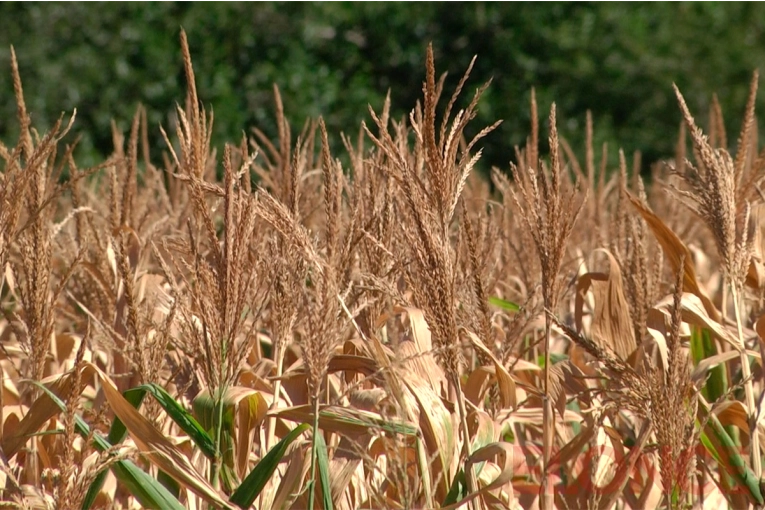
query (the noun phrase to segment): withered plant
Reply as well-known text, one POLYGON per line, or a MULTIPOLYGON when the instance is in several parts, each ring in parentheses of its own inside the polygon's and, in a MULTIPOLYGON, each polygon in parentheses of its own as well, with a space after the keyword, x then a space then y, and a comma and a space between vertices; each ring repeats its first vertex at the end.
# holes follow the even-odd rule
MULTIPOLYGON (((466 182, 480 156, 480 150, 474 155, 472 150, 476 143, 493 130, 498 123, 483 129, 465 145, 460 147, 463 133, 469 121, 475 117, 478 102, 488 83, 478 89, 466 109, 458 111, 452 120, 451 114, 473 66, 473 61, 461 79, 447 105, 439 129, 436 118, 436 109, 443 90, 446 75, 436 82, 433 49, 429 45, 426 62, 426 80, 423 86, 424 101, 410 114, 410 123, 415 139, 414 147, 410 150, 406 131, 401 130, 392 136, 383 120, 371 111, 380 134, 374 135, 368 130, 368 135, 387 158, 381 169, 401 190, 401 202, 396 210, 404 219, 402 233, 408 247, 408 261, 401 260, 400 264, 415 305, 423 309, 431 331, 436 355, 448 378, 450 397, 456 399, 459 409, 465 458, 469 457, 467 414, 462 387, 459 376, 463 363, 457 310, 459 305, 456 284, 458 265, 458 252, 454 250, 452 226, 459 201, 466 182)), ((477 489, 472 473, 468 469, 466 473, 468 485, 473 492, 477 489)))
MULTIPOLYGON (((556 119, 556 106, 552 105, 549 119, 550 127, 549 145, 550 149, 549 167, 539 159, 537 107, 535 97, 532 92, 531 108, 532 114, 532 134, 526 148, 526 160, 521 166, 511 165, 518 191, 512 193, 519 212, 524 219, 524 226, 532 237, 540 260, 542 292, 545 310, 554 311, 559 301, 561 288, 560 273, 567 242, 584 202, 574 202, 578 182, 566 191, 567 183, 561 161, 556 119)), ((542 462, 543 480, 541 489, 542 505, 545 509, 552 508, 553 501, 547 473, 552 452, 555 415, 550 397, 550 351, 551 321, 547 313, 545 317, 543 400, 543 427, 544 441, 542 462)))
MULTIPOLYGON (((755 72, 751 83, 744 119, 738 141, 735 161, 726 148, 714 148, 696 124, 679 90, 675 86, 675 92, 693 143, 696 163, 685 161, 682 174, 691 191, 678 191, 681 196, 688 199, 687 203, 693 212, 705 221, 714 237, 725 285, 722 290, 722 308, 723 320, 728 316, 727 298, 729 289, 733 300, 734 316, 737 332, 737 347, 741 356, 741 372, 745 393, 745 403, 750 423, 752 464, 755 476, 759 478, 762 473, 762 455, 757 427, 759 413, 755 396, 743 330, 743 288, 751 261, 752 252, 751 221, 751 205, 747 198, 747 185, 752 186, 755 181, 746 178, 751 171, 751 138, 755 119, 754 108, 759 74, 755 72)), ((719 126, 722 122, 719 113, 720 122, 715 131, 716 135, 724 138, 724 131, 719 126)))
POLYGON ((558 133, 556 105, 549 115, 549 157, 541 156, 536 99, 532 91, 530 136, 507 172, 494 168, 491 183, 480 171, 481 144, 513 142, 487 137, 498 124, 472 129, 485 84, 463 101, 472 62, 447 101, 441 101, 448 77, 437 79, 433 47, 426 50, 423 97, 405 118, 394 118, 390 95, 353 138, 340 133, 341 148, 321 119, 307 119, 297 133, 275 86, 276 139, 254 126, 232 145, 212 146, 213 116, 197 87, 186 36, 181 34, 181 57, 189 89, 170 126, 151 126, 140 104, 133 119, 116 119, 112 126, 113 154, 94 168, 77 166, 74 119, 34 130, 26 107, 15 55, 10 59, 21 135, 16 143, 0 149, 0 502, 17 508, 353 508, 625 508, 756 507, 765 505, 761 484, 765 254, 764 153, 758 148, 754 77, 734 158, 728 151, 721 106, 713 97, 706 139, 678 92, 682 122, 675 156, 652 166, 647 182, 639 153, 609 164, 608 147, 593 148, 597 119, 586 115, 583 148, 571 147, 558 133), (165 155, 155 162, 149 140, 156 129, 165 134, 165 155))

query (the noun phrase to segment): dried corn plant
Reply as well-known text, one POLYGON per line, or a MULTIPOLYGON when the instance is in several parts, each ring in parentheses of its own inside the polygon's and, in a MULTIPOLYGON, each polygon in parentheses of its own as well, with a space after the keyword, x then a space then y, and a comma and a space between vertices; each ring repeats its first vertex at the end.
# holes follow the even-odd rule
MULTIPOLYGON (((469 176, 480 156, 471 152, 476 143, 494 129, 498 123, 483 129, 461 149, 460 142, 465 128, 470 120, 474 118, 479 99, 488 84, 478 89, 466 109, 457 112, 454 119, 449 118, 472 69, 472 63, 458 84, 446 107, 439 130, 436 118, 436 109, 444 87, 445 75, 436 83, 433 51, 429 46, 426 63, 426 80, 423 86, 424 100, 410 115, 410 125, 415 137, 415 145, 411 150, 407 141, 408 134, 404 126, 392 136, 383 120, 372 112, 373 118, 380 133, 376 136, 366 131, 378 148, 388 158, 380 168, 400 189, 401 201, 396 209, 404 222, 401 231, 408 249, 408 262, 400 261, 408 288, 412 293, 414 304, 423 310, 432 334, 437 357, 448 378, 450 398, 456 399, 459 408, 465 459, 469 456, 467 420, 467 412, 459 376, 463 364, 457 313, 458 304, 456 283, 458 267, 457 262, 458 252, 454 251, 452 227, 460 197, 469 176)), ((468 485, 474 492, 476 488, 472 473, 468 469, 466 473, 468 485)))
MULTIPOLYGON (((751 444, 751 458, 755 476, 759 478, 762 473, 760 442, 757 426, 759 413, 755 397, 749 360, 747 355, 742 323, 743 309, 743 288, 751 261, 752 252, 751 223, 751 204, 745 199, 747 192, 743 182, 745 167, 750 166, 751 137, 754 124, 754 105, 758 82, 758 73, 754 72, 735 159, 724 148, 715 149, 696 124, 679 90, 675 86, 675 91, 692 140, 696 157, 696 165, 686 160, 683 175, 691 190, 679 193, 687 200, 692 211, 705 221, 714 237, 725 285, 722 290, 722 306, 723 320, 728 316, 727 293, 729 288, 733 302, 734 316, 737 332, 737 348, 741 355, 741 369, 745 394, 745 405, 749 416, 751 444)), ((719 129, 714 132, 724 137, 724 131, 719 129)))
POLYGON ((114 152, 99 166, 80 168, 68 135, 78 124, 62 120, 38 133, 26 108, 15 55, 11 66, 21 135, 15 145, 0 145, 0 501, 12 508, 445 508, 742 508, 762 506, 761 469, 765 268, 762 179, 765 157, 759 147, 754 109, 757 75, 753 80, 734 157, 729 153, 720 102, 712 98, 706 138, 679 93, 681 124, 676 155, 652 168, 651 185, 642 183, 640 155, 619 155, 619 165, 610 168, 607 148, 594 148, 597 119, 586 116, 584 148, 572 147, 558 135, 555 105, 549 116, 549 157, 543 157, 534 95, 530 136, 508 172, 494 168, 490 182, 480 172, 480 144, 506 142, 471 124, 488 83, 463 100, 472 64, 444 102, 447 76, 437 79, 432 47, 426 52, 423 97, 405 118, 393 119, 390 95, 353 138, 342 134, 340 148, 321 119, 309 119, 294 133, 278 89, 274 88, 277 137, 254 128, 233 144, 212 147, 213 118, 198 91, 185 33, 180 48, 189 90, 170 127, 151 126, 141 106, 124 131, 113 123, 114 152), (166 156, 153 162, 149 133, 162 129, 166 156))
MULTIPOLYGON (((556 106, 552 106, 549 120, 550 126, 549 144, 551 152, 549 168, 538 158, 538 124, 535 98, 532 93, 532 136, 526 149, 526 161, 522 168, 511 166, 518 190, 512 192, 518 211, 525 220, 525 227, 532 238, 540 260, 542 292, 545 309, 552 311, 557 307, 561 285, 559 275, 566 250, 566 245, 583 205, 574 201, 577 184, 570 190, 566 190, 556 123, 556 106)), ((545 323, 543 403, 544 407, 543 415, 544 445, 542 464, 544 477, 541 489, 542 505, 545 509, 552 508, 552 492, 547 475, 549 461, 552 455, 552 434, 555 427, 552 403, 550 399, 550 350, 551 320, 546 316, 545 323)))

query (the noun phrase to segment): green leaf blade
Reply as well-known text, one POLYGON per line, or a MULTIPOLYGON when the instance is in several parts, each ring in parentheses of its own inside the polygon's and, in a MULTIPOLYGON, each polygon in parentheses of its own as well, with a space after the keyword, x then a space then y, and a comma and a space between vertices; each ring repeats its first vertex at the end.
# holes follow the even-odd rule
POLYGON ((322 491, 323 501, 323 506, 324 510, 333 510, 333 504, 331 492, 330 471, 327 446, 322 433, 320 431, 316 431, 317 462, 318 466, 320 482, 322 491))
POLYGON ((291 431, 268 452, 261 460, 255 468, 251 471, 232 495, 230 501, 236 504, 243 509, 250 508, 273 474, 287 450, 288 446, 304 432, 312 427, 305 423, 299 425, 291 431))
POLYGON ((488 300, 490 304, 511 312, 517 312, 521 310, 521 306, 517 304, 512 302, 495 296, 491 296, 488 300))
POLYGON ((171 396, 167 392, 163 387, 153 383, 139 386, 138 388, 150 393, 162 407, 168 415, 192 440, 200 449, 204 455, 210 459, 216 458, 216 447, 211 437, 195 417, 171 396))

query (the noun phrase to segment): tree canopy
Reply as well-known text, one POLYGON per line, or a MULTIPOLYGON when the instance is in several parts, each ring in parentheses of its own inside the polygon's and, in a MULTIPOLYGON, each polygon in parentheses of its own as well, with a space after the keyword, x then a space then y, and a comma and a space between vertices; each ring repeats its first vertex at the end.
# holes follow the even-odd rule
POLYGON ((586 109, 593 112, 595 140, 629 152, 641 150, 647 163, 671 155, 681 117, 670 85, 677 82, 693 111, 705 111, 716 92, 728 122, 729 140, 743 111, 751 73, 765 58, 765 5, 730 3, 362 3, 6 3, 0 4, 0 115, 0 140, 11 141, 17 133, 10 69, 10 45, 15 46, 32 121, 39 127, 50 126, 63 111, 78 110, 75 132, 81 136, 80 157, 112 152, 111 119, 126 128, 139 102, 146 106, 153 137, 160 137, 158 125, 169 126, 176 103, 183 102, 185 86, 178 39, 180 26, 188 33, 201 99, 215 111, 215 143, 239 139, 254 126, 274 135, 272 84, 279 85, 289 120, 298 129, 307 117, 323 116, 331 132, 356 133, 362 120, 369 120, 368 104, 378 111, 389 89, 395 116, 407 115, 421 94, 426 44, 433 42, 438 70, 449 71, 449 84, 455 84, 474 55, 479 55, 469 84, 472 89, 490 78, 494 81, 482 100, 473 130, 503 118, 503 125, 485 140, 484 164, 505 167, 528 132, 530 89, 534 87, 543 113, 553 101, 557 102, 562 134, 576 147, 582 144, 586 109))

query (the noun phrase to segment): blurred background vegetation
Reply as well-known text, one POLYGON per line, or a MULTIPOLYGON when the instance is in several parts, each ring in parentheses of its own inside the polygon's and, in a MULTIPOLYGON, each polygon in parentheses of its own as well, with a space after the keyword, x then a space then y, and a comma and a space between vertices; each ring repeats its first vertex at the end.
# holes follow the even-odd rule
POLYGON ((0 140, 14 144, 18 133, 10 72, 10 45, 16 47, 27 103, 37 129, 47 129, 63 111, 78 110, 75 132, 82 137, 77 155, 81 164, 91 163, 112 151, 111 119, 126 130, 139 102, 147 106, 151 133, 157 152, 163 148, 158 126, 172 127, 172 113, 177 102, 183 103, 185 86, 178 39, 181 25, 189 36, 200 96, 215 112, 215 144, 237 140, 254 125, 274 136, 272 83, 281 88, 287 115, 296 131, 308 117, 324 116, 331 132, 355 133, 363 119, 369 122, 368 103, 378 111, 389 88, 396 116, 407 115, 421 94, 426 44, 433 41, 438 72, 449 71, 446 91, 451 91, 473 55, 479 55, 465 100, 482 81, 494 78, 472 127, 475 131, 501 117, 505 123, 485 141, 484 170, 493 164, 505 168, 514 157, 513 146, 522 144, 529 130, 528 104, 531 86, 536 87, 541 113, 546 118, 551 101, 557 101, 562 133, 581 154, 586 109, 593 112, 596 142, 608 142, 615 160, 617 147, 642 151, 644 166, 672 154, 680 117, 670 84, 677 82, 697 117, 704 123, 713 91, 721 101, 731 144, 735 142, 752 71, 765 59, 765 5, 746 3, 551 3, 539 4, 507 3, 28 3, 0 2, 0 140))

